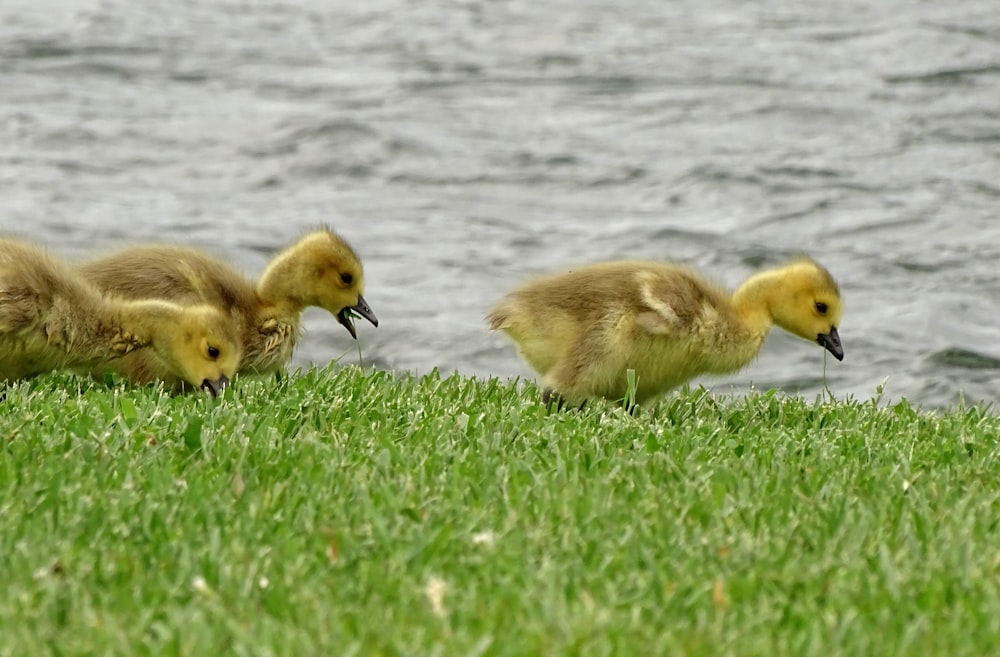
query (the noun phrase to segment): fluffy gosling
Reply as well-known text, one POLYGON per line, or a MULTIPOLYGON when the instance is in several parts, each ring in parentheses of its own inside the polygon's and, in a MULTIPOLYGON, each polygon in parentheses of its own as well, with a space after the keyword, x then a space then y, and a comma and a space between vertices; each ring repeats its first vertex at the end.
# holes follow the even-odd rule
MULTIPOLYGON (((101 290, 128 298, 160 298, 178 302, 209 304, 230 314, 238 324, 244 352, 240 367, 240 373, 260 374, 277 372, 290 359, 301 332, 301 314, 306 307, 317 306, 328 310, 357 339, 353 313, 363 317, 377 327, 379 321, 363 297, 364 277, 361 262, 354 250, 333 231, 321 229, 307 234, 274 257, 256 284, 218 258, 194 249, 176 246, 140 246, 96 259, 80 266, 83 275, 101 290)), ((136 354, 126 358, 125 368, 163 372, 150 355, 136 354)))
POLYGON ((732 295, 684 266, 638 261, 606 262, 532 280, 507 294, 486 317, 492 330, 504 330, 518 346, 523 357, 542 376, 546 403, 552 394, 574 405, 591 398, 623 399, 626 394, 626 371, 634 369, 637 381, 636 402, 640 403, 701 375, 731 373, 746 367, 759 352, 772 324, 807 340, 817 342, 841 361, 844 354, 837 328, 843 311, 838 285, 827 270, 812 260, 803 257, 778 268, 762 271, 748 278, 732 295))
MULTIPOLYGON (((10 381, 31 377, 53 370, 86 368, 111 364, 124 354, 153 352, 171 378, 207 390, 214 396, 224 388, 237 369, 242 349, 236 327, 226 315, 207 305, 185 307, 159 300, 125 301, 104 297, 96 288, 80 280, 79 274, 32 246, 11 240, 0 240, 0 381, 10 381)), ((147 372, 127 373, 136 383, 147 383, 157 377, 147 372)))

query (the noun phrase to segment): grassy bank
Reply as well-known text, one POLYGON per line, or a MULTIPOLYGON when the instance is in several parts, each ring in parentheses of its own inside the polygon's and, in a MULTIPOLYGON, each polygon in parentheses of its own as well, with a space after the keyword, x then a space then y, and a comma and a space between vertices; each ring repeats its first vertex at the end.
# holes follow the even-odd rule
POLYGON ((718 401, 699 391, 669 397, 632 418, 611 406, 547 415, 533 387, 455 377, 406 378, 347 369, 308 372, 287 381, 241 381, 221 399, 165 396, 155 389, 117 388, 59 375, 12 388, 0 406, 0 655, 603 655, 981 655, 995 651, 1000 633, 1000 420, 979 408, 927 415, 904 404, 882 409, 871 403, 817 403, 770 394, 718 401))

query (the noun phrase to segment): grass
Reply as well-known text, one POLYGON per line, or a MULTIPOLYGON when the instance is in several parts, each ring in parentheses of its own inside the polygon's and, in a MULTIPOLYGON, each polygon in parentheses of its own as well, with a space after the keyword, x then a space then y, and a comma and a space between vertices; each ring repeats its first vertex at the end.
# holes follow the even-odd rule
POLYGON ((156 388, 113 387, 58 374, 9 388, 0 409, 0 655, 767 655, 981 655, 993 652, 1000 637, 1000 419, 980 407, 928 414, 903 403, 887 408, 872 402, 815 402, 769 393, 719 400, 700 390, 677 394, 632 415, 600 403, 578 411, 547 414, 534 386, 433 375, 417 378, 347 369, 310 371, 283 381, 244 379, 217 401, 199 396, 169 398, 156 388))

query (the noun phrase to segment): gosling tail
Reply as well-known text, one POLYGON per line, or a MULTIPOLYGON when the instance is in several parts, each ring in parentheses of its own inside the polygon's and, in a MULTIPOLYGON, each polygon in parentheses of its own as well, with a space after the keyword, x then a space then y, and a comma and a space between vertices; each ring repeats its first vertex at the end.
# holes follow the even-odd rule
POLYGON ((505 329, 510 327, 510 312, 502 303, 493 309, 486 317, 486 319, 489 324, 490 330, 495 331, 505 329))

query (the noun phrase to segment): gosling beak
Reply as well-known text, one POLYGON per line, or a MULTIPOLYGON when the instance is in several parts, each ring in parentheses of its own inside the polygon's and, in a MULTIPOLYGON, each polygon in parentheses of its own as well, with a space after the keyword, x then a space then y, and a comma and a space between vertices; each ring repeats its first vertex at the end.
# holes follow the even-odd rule
POLYGON ((817 337, 817 342, 832 354, 838 361, 842 361, 844 357, 844 353, 839 334, 836 327, 832 327, 828 334, 819 334, 817 337))
POLYGON ((363 297, 359 294, 356 306, 345 307, 336 315, 338 322, 342 324, 348 331, 354 339, 357 339, 356 331, 353 320, 353 313, 367 320, 377 327, 378 325, 378 319, 363 297))
POLYGON ((221 375, 219 379, 213 382, 208 379, 203 380, 201 387, 211 395, 214 400, 229 384, 229 380, 225 375, 221 375))

